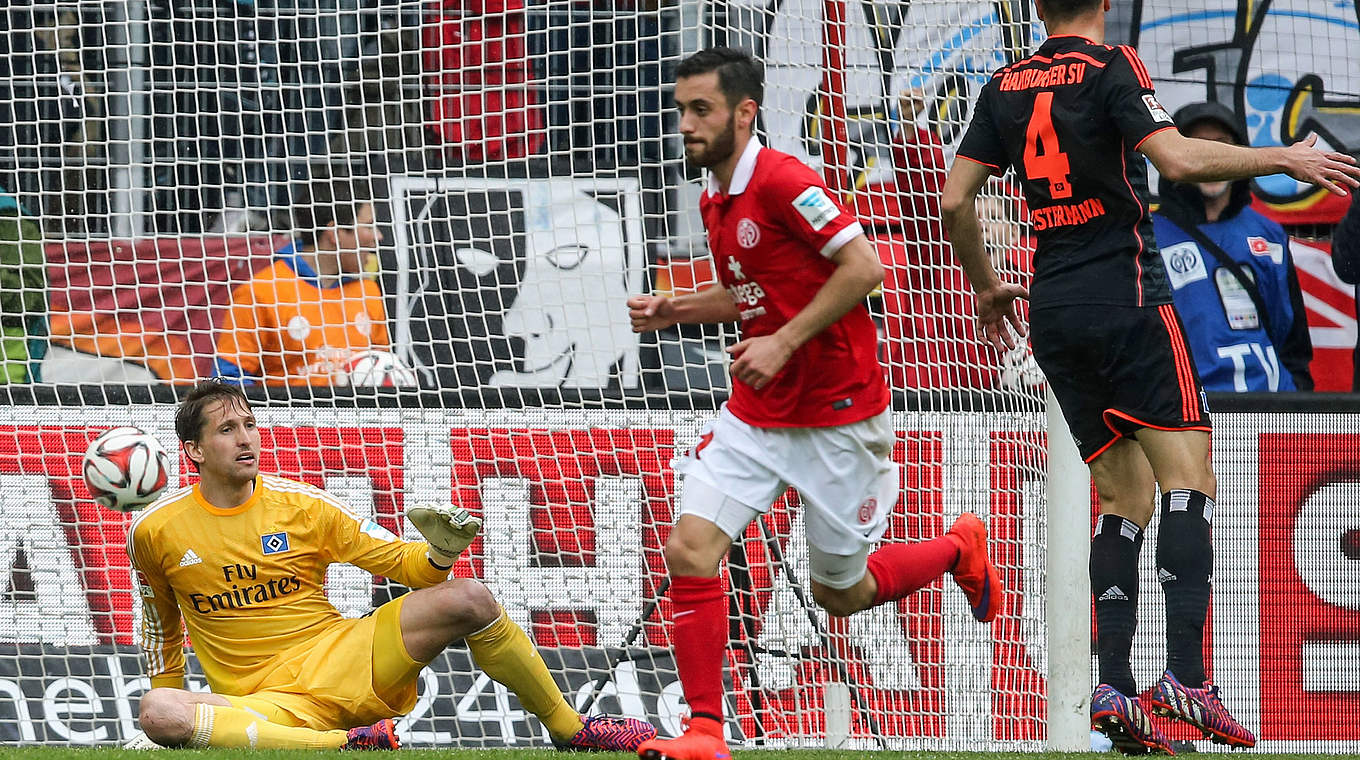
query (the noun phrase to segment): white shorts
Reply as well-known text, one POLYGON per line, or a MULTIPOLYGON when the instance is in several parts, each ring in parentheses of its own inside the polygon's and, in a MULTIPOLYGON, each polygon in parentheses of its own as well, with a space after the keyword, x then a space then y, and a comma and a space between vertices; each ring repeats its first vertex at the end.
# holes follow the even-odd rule
POLYGON ((734 540, 739 540, 749 523, 770 509, 773 502, 791 485, 802 495, 813 580, 833 588, 850 588, 863 577, 868 550, 882 536, 901 492, 901 468, 889 458, 895 441, 890 410, 859 422, 832 427, 758 428, 739 420, 723 406, 717 418, 707 426, 695 448, 671 462, 674 470, 685 476, 679 514, 692 514, 714 523, 734 540))

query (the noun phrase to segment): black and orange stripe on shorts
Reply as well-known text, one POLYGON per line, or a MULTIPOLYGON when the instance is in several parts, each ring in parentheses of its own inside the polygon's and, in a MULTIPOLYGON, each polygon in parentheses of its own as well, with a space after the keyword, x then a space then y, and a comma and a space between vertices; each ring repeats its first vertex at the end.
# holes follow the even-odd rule
POLYGON ((1185 329, 1171 304, 1142 307, 1099 304, 1036 308, 1031 314, 1031 335, 1036 358, 1058 400, 1084 459, 1091 461, 1121 437, 1133 435, 1141 428, 1207 431, 1211 429, 1194 358, 1185 336, 1185 329))
POLYGON ((1200 385, 1188 342, 1184 336, 1184 328, 1173 305, 1166 304, 1156 307, 1165 327, 1174 359, 1178 387, 1180 391, 1182 406, 1182 420, 1188 422, 1197 422, 1204 418, 1199 399, 1200 385))

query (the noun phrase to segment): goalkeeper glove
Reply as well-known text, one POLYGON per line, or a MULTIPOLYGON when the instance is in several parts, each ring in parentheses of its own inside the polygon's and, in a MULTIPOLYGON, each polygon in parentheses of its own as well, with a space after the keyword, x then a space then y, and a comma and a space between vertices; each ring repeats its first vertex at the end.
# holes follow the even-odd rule
POLYGON ((465 508, 428 503, 418 505, 407 512, 410 521, 425 538, 429 545, 428 555, 435 564, 444 567, 450 567, 477 536, 482 524, 481 519, 472 515, 465 508))

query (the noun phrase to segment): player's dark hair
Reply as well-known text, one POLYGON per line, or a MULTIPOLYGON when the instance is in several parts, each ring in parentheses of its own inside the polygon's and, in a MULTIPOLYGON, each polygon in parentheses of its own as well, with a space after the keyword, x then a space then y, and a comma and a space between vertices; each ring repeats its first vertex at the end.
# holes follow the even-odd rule
POLYGON ((301 192, 292 209, 295 235, 309 245, 313 245, 321 231, 333 222, 338 227, 354 227, 360 208, 372 202, 366 183, 346 178, 326 178, 317 180, 301 192))
POLYGON ((175 429, 178 439, 182 442, 198 440, 202 432, 207 408, 218 402, 242 405, 246 409, 250 409, 250 403, 240 387, 217 379, 209 379, 198 382, 182 399, 175 413, 175 429))
POLYGON ((1046 22, 1063 22, 1082 15, 1093 10, 1103 9, 1104 0, 1041 0, 1044 8, 1046 22))
POLYGON ((727 97, 729 106, 734 107, 744 99, 749 97, 759 106, 763 101, 763 65, 744 50, 726 47, 713 47, 696 52, 679 63, 676 70, 676 78, 685 78, 717 71, 720 91, 727 97))

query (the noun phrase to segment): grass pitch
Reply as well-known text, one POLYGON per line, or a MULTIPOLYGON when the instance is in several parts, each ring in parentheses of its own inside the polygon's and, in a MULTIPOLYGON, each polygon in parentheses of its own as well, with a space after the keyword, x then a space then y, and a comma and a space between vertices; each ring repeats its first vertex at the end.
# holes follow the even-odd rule
MULTIPOLYGON (((355 754, 336 751, 282 750, 128 750, 112 748, 24 747, 0 746, 0 758, 22 760, 200 760, 355 760, 355 754)), ((910 760, 1117 760, 1123 756, 1113 753, 924 752, 865 752, 818 750, 737 750, 733 755, 750 760, 860 760, 868 757, 910 760)), ((401 750, 405 754, 425 754, 438 753, 456 756, 456 760, 549 760, 558 754, 547 748, 479 750, 473 749, 425 749, 401 750)), ((1233 757, 1254 760, 1338 760, 1339 755, 1303 754, 1271 754, 1248 752, 1233 757)), ((589 756, 604 760, 628 760, 635 755, 623 753, 600 753, 589 756)), ((368 755, 377 760, 382 754, 368 755)))

